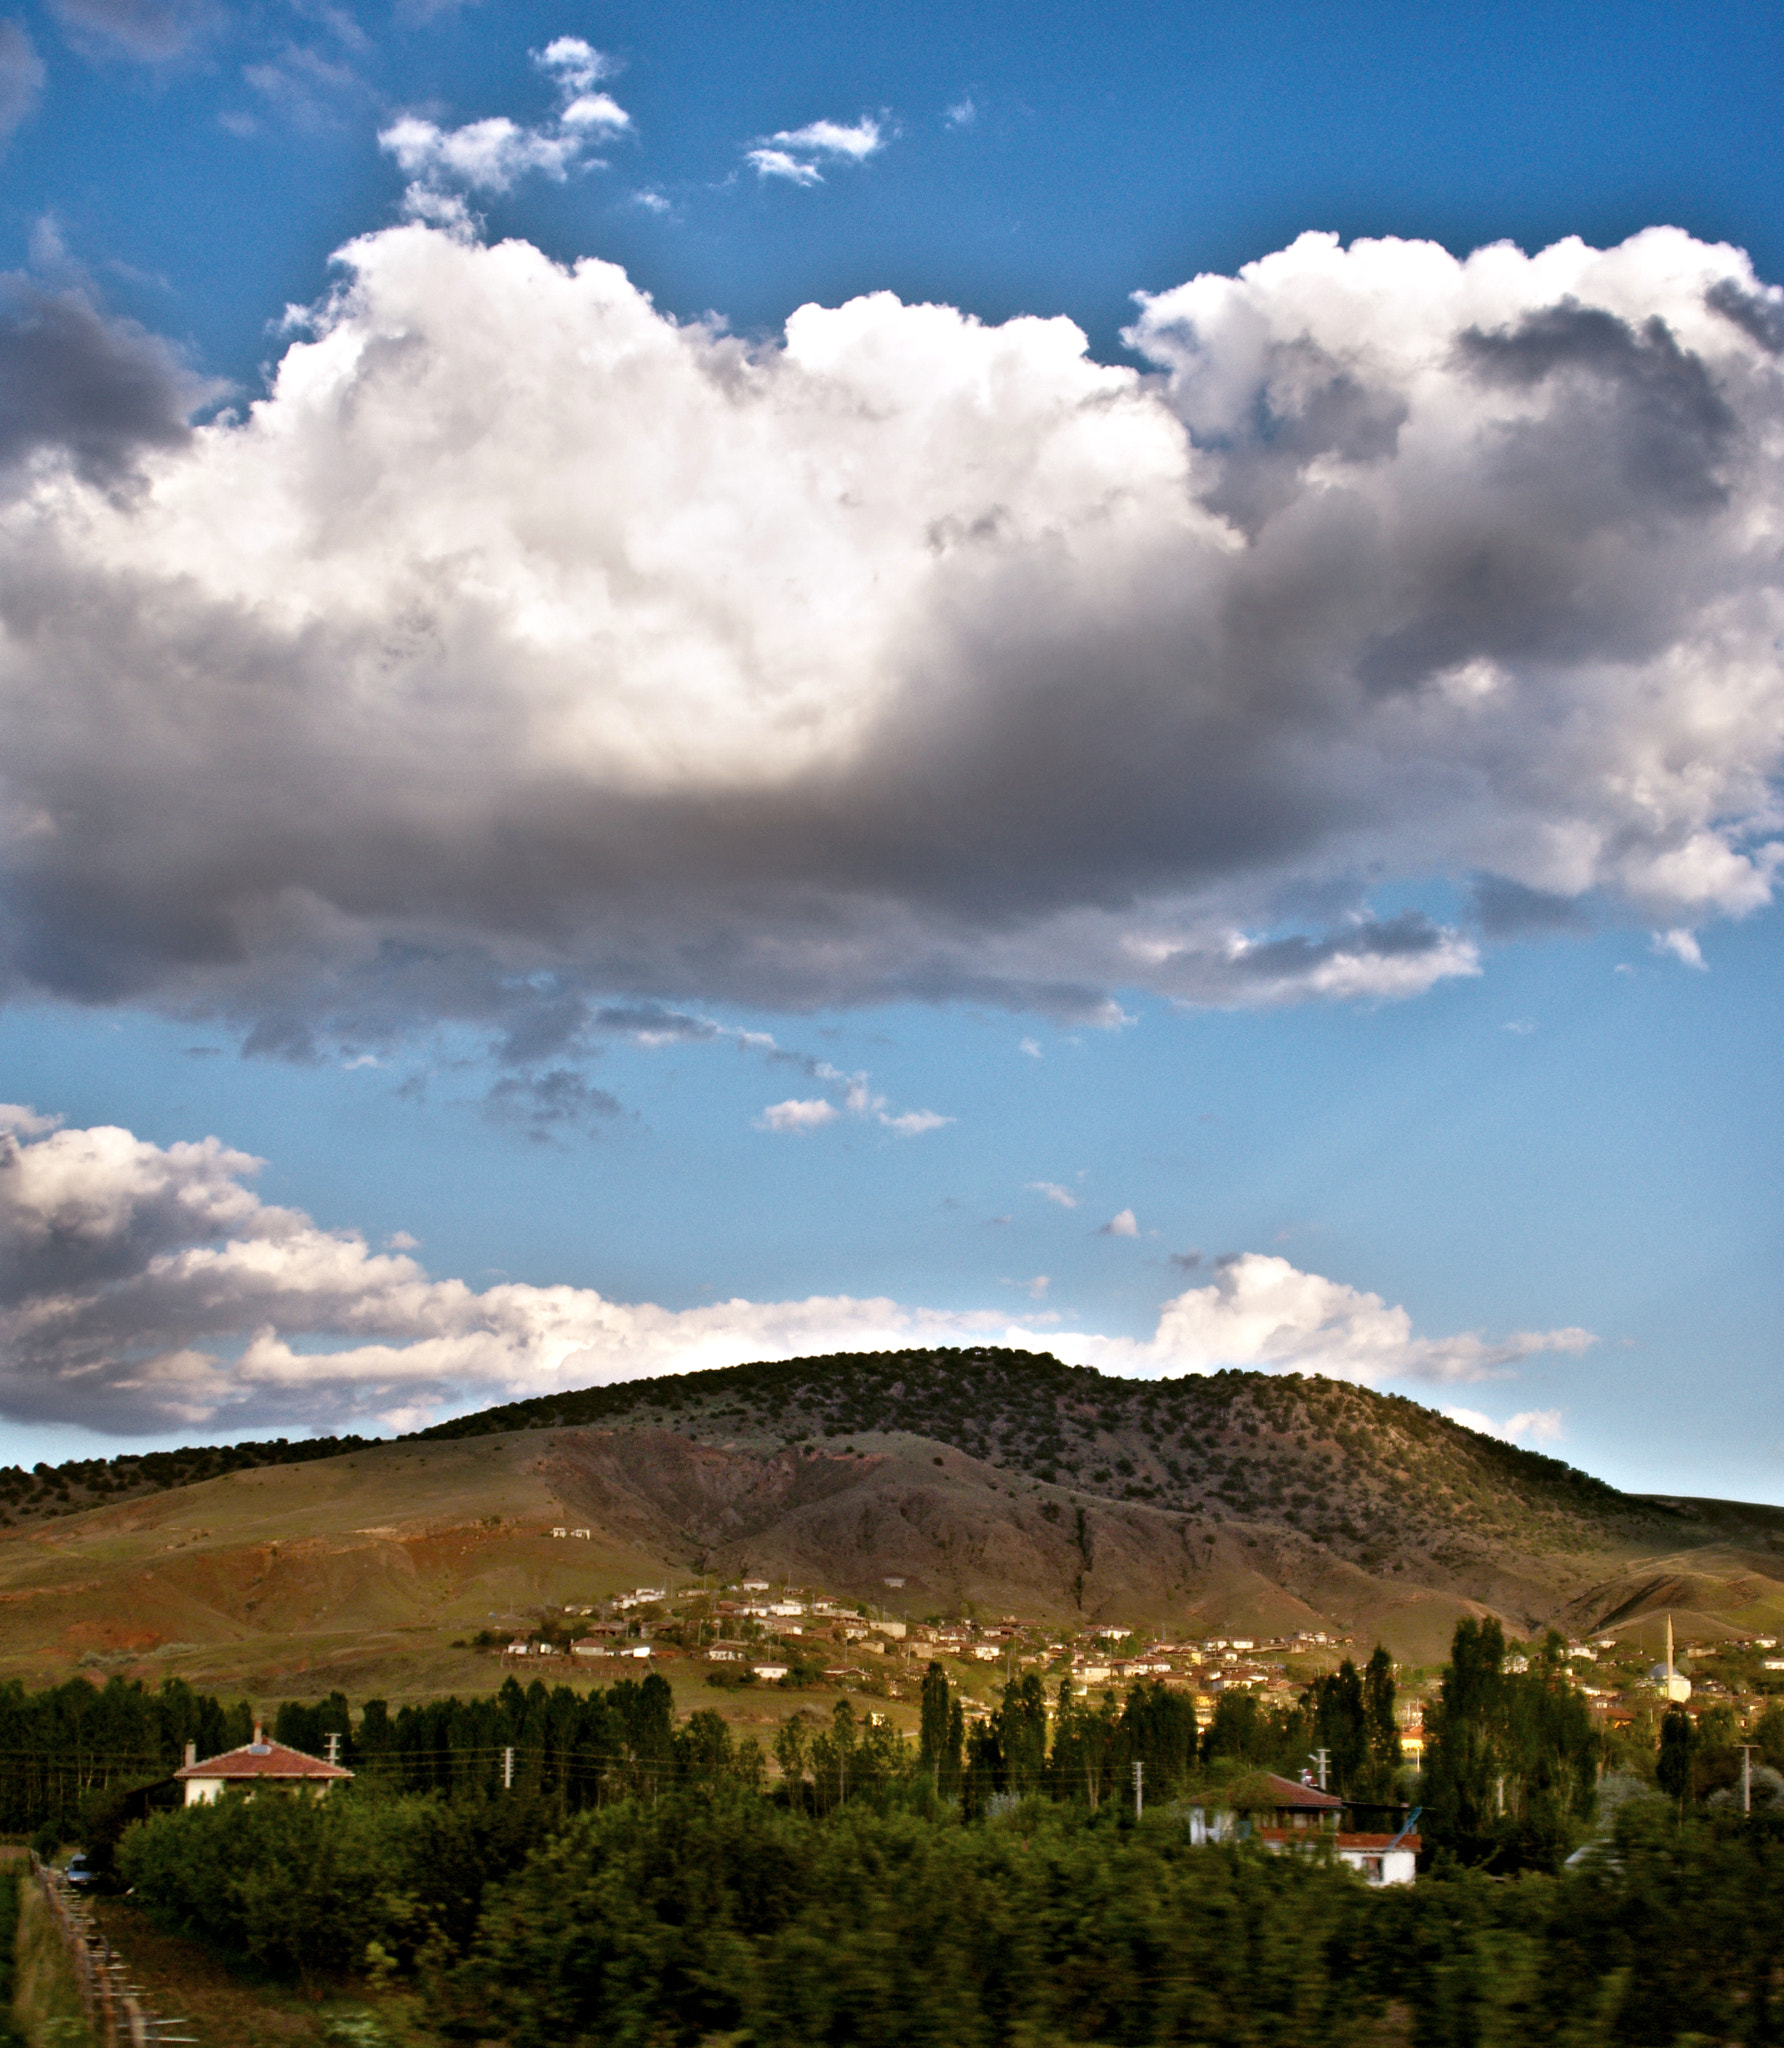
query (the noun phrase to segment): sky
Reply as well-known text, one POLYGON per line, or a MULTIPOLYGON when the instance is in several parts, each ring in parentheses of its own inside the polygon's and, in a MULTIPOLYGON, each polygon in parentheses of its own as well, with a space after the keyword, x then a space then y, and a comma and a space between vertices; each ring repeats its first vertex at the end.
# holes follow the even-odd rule
POLYGON ((1009 1343, 1125 1374, 1312 1370, 1395 1390, 1633 1488, 1784 1501, 1779 1058, 1784 472, 1783 28, 1765 6, 640 6, 185 0, 0 0, 0 1461, 259 1435, 398 1430, 557 1387, 832 1349, 1009 1343))

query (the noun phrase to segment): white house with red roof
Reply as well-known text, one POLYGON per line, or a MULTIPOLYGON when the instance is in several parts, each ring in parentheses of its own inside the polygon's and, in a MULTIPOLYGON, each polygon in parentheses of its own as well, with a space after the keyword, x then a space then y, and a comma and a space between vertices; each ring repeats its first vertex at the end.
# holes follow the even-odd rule
POLYGON ((305 1791, 314 1796, 325 1796, 335 1783, 353 1778, 351 1770, 266 1739, 261 1728, 256 1727, 252 1742, 204 1760, 195 1759, 195 1744, 187 1743, 187 1762, 172 1775, 184 1786, 184 1805, 215 1802, 225 1790, 251 1791, 262 1786, 305 1791))

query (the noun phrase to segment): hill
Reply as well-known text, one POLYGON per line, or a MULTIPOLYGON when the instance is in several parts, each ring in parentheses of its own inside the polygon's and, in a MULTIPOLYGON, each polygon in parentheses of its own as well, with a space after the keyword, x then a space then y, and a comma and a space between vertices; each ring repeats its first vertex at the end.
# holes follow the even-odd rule
POLYGON ((490 1682, 450 1640, 671 1574, 759 1572, 929 1614, 970 1606, 1083 1625, 1113 1620, 1182 1630, 1327 1628, 1382 1639, 1416 1662, 1438 1656, 1459 1613, 1495 1611, 1520 1635, 1554 1622, 1578 1630, 1670 1608, 1700 1634, 1784 1623, 1784 1510, 1627 1496, 1559 1461, 1477 1434, 1407 1400, 1324 1379, 1236 1372, 1159 1382, 1114 1379, 1040 1355, 990 1350, 882 1353, 750 1365, 569 1393, 487 1410, 393 1442, 265 1446, 266 1460, 157 1490, 142 1459, 102 1503, 62 1510, 0 1531, 0 1669, 45 1678, 82 1664, 281 1690, 417 1691, 490 1682))

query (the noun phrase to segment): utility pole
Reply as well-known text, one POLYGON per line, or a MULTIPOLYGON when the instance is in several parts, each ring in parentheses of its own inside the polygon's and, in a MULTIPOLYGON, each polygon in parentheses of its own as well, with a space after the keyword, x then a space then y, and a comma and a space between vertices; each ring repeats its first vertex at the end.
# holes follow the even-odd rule
POLYGON ((1316 1766, 1318 1777, 1318 1789, 1324 1792, 1328 1789, 1327 1782, 1329 1763, 1329 1750, 1323 1747, 1309 1754, 1309 1761, 1316 1766))
POLYGON ((503 1747, 503 1787, 505 1791, 512 1789, 513 1773, 514 1751, 512 1747, 503 1747))
POLYGON ((1136 1820, 1143 1815, 1144 1779, 1144 1763, 1136 1760, 1132 1767, 1136 1804, 1136 1820))
POLYGON ((1742 1753, 1741 1793, 1742 1811, 1744 1815, 1751 1815, 1751 1758, 1755 1745, 1749 1744, 1737 1745, 1742 1753))

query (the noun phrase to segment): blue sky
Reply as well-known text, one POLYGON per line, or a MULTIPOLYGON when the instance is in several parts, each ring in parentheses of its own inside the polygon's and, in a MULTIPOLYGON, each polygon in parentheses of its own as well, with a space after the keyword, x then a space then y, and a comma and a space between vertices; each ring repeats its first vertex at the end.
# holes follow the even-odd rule
POLYGON ((225 6, 71 0, 13 12, 0 39, 0 451, 12 565, 1 580, 0 1099, 13 1102, 0 1453, 408 1422, 549 1385, 817 1345, 1010 1336, 1125 1371, 1249 1364, 1341 1371, 1480 1418, 1626 1485, 1784 1500, 1778 1269, 1777 572, 1779 29, 1772 9, 1474 8, 1019 9, 225 6))

